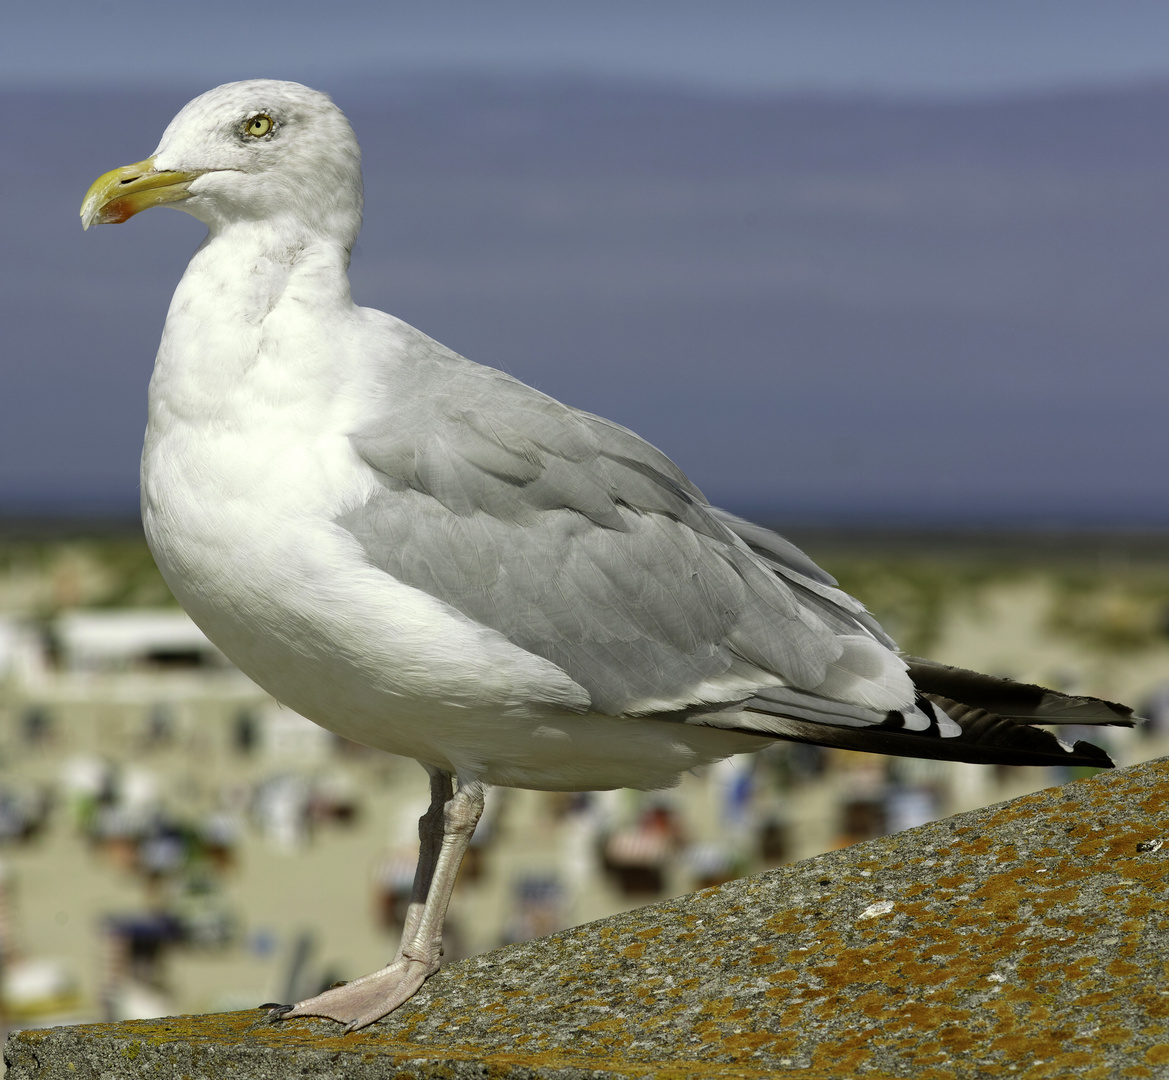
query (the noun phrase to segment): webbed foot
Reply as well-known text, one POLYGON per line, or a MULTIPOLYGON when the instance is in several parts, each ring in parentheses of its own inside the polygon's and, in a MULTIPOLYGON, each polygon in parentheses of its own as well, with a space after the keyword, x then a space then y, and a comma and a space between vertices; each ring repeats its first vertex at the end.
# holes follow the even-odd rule
POLYGON ((437 964, 431 967, 418 960, 399 958, 389 965, 374 973, 332 988, 314 997, 292 1005, 270 1006, 269 1021, 274 1023, 287 1019, 310 1016, 327 1018, 345 1025, 345 1034, 363 1028, 387 1015, 411 997, 437 968, 437 964))

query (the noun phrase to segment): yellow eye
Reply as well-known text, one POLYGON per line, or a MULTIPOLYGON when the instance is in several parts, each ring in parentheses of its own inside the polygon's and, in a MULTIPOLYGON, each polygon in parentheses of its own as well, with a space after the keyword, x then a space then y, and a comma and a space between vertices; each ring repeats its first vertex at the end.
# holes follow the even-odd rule
POLYGON ((267 114, 257 114, 251 118, 246 122, 244 130, 247 135, 258 138, 266 135, 270 133, 273 127, 273 121, 267 114))

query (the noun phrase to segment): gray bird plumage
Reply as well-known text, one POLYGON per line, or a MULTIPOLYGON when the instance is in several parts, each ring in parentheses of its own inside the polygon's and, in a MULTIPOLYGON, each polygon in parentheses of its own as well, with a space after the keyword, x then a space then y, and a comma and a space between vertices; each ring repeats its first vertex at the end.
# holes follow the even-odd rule
POLYGON ((802 553, 773 534, 715 510, 667 457, 623 427, 562 405, 497 371, 474 365, 413 330, 409 346, 404 358, 386 369, 374 426, 353 433, 355 450, 376 472, 381 485, 367 503, 340 518, 376 566, 562 667, 590 693, 593 711, 616 715, 696 705, 722 706, 751 697, 744 680, 766 686, 769 673, 807 691, 823 684, 828 666, 842 658, 842 634, 888 641, 858 602, 839 590, 802 553), (720 696, 711 692, 710 683, 738 673, 720 696))

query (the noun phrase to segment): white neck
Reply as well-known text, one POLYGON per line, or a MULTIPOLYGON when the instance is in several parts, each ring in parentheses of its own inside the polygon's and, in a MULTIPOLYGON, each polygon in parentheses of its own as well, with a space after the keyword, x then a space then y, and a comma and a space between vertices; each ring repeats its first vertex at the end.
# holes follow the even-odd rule
POLYGON ((177 315, 195 318, 206 327, 228 320, 258 327, 287 295, 320 307, 351 305, 348 276, 349 250, 342 243, 303 231, 279 227, 283 223, 242 221, 212 231, 193 256, 172 300, 168 322, 177 315))
POLYGON ((196 422, 222 420, 224 411, 240 394, 271 406, 290 394, 302 399, 338 377, 336 349, 330 347, 330 328, 337 317, 348 318, 353 311, 347 274, 348 251, 343 245, 316 237, 289 237, 285 230, 245 221, 217 231, 199 247, 173 297, 156 361, 150 396, 151 423, 163 419, 158 410, 196 422), (280 363, 296 363, 296 370, 281 370, 280 363), (282 343, 295 339, 296 348, 284 349, 282 343))
POLYGON ((361 350, 353 348, 361 315, 350 299, 344 246, 317 241, 303 247, 279 243, 271 230, 237 227, 210 236, 195 254, 172 302, 150 385, 148 422, 142 462, 143 512, 156 553, 185 536, 241 526, 224 524, 233 515, 250 522, 262 502, 277 518, 289 508, 269 505, 285 497, 298 509, 332 499, 344 486, 344 475, 334 477, 339 462, 352 472, 347 434, 361 350))

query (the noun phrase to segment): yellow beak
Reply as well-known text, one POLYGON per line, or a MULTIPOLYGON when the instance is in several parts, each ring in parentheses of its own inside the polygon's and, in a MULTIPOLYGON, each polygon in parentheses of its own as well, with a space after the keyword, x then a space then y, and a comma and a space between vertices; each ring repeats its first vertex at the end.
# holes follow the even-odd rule
POLYGON ((122 223, 137 213, 151 207, 189 198, 188 185, 201 174, 197 172, 155 171, 152 157, 143 161, 107 172, 98 178, 89 189, 83 201, 80 213, 84 230, 96 223, 122 223))

